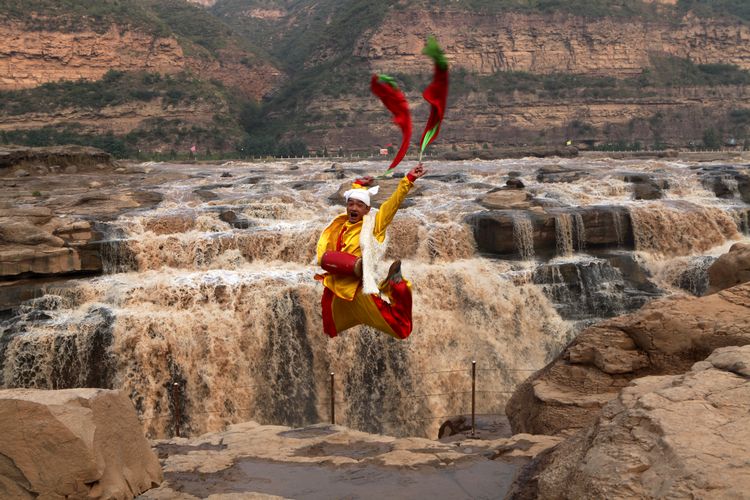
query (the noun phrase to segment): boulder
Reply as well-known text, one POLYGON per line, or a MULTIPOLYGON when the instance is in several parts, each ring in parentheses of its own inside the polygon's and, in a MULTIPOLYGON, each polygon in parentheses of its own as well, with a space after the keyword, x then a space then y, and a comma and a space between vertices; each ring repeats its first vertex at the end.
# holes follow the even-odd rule
POLYGON ((336 179, 344 179, 347 175, 347 173, 343 166, 338 163, 333 162, 331 166, 322 171, 328 173, 332 173, 336 179))
POLYGON ((590 176, 590 173, 581 169, 574 169, 565 167, 558 165, 542 166, 537 172, 537 181, 547 183, 568 183, 576 181, 586 177, 590 176))
POLYGON ((0 218, 23 218, 35 225, 43 225, 50 221, 54 217, 52 212, 48 207, 27 206, 22 207, 10 207, 0 209, 0 218))
POLYGON ((249 220, 243 217, 238 216, 236 212, 232 210, 224 210, 219 214, 219 219, 229 224, 234 228, 241 229, 245 229, 250 228, 251 224, 249 220))
POLYGON ((526 484, 513 485, 516 491, 524 491, 525 497, 542 498, 744 498, 750 490, 750 469, 747 446, 750 438, 750 346, 717 348, 706 360, 695 363, 689 372, 681 375, 644 377, 633 381, 603 408, 595 424, 566 440, 542 459, 532 463, 521 475, 526 484), (527 487, 534 482, 536 492, 527 487))
POLYGON ((133 406, 129 399, 121 392, 101 389, 71 389, 56 391, 22 389, 0 390, 0 428, 4 429, 0 443, 0 497, 19 499, 45 498, 50 499, 81 498, 124 499, 133 497, 161 483, 162 474, 158 460, 145 437, 133 406))
POLYGON ((661 199, 663 196, 663 190, 668 189, 669 185, 666 179, 653 178, 649 175, 643 174, 626 174, 623 178, 624 182, 629 182, 633 184, 633 198, 636 200, 650 200, 661 199))
POLYGON ((618 392, 632 380, 643 376, 682 373, 717 348, 725 346, 750 344, 750 282, 704 297, 676 297, 652 301, 637 312, 604 321, 585 329, 547 366, 522 383, 516 390, 506 406, 506 412, 514 433, 552 434, 567 433, 590 425, 597 417, 602 406, 616 397, 618 392))
POLYGON ((15 219, 3 217, 0 220, 0 244, 42 245, 57 247, 62 247, 65 243, 63 239, 52 234, 40 228, 27 220, 19 218, 15 219))
POLYGON ((529 202, 531 197, 524 189, 497 189, 478 197, 477 202, 483 206, 491 210, 506 209, 525 209, 531 206, 529 202))
POLYGON ((470 422, 465 416, 457 416, 449 419, 442 423, 438 431, 438 439, 442 439, 446 437, 452 436, 472 429, 470 422))
POLYGON ((708 268, 709 282, 709 286, 708 293, 715 293, 719 291, 750 280, 750 244, 744 243, 735 243, 730 249, 728 253, 722 255, 708 268))
POLYGON ((663 193, 660 187, 654 183, 650 182, 644 183, 637 183, 633 185, 633 198, 636 200, 654 200, 663 198, 663 193))

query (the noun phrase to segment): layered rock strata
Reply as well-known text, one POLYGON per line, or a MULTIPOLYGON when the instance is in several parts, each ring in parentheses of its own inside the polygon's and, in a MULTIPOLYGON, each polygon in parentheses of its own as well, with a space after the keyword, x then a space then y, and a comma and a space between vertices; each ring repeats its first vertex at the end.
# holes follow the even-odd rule
MULTIPOLYGON (((127 71, 145 71, 163 74, 172 74, 188 69, 194 71, 206 79, 213 78, 239 90, 243 95, 258 100, 279 84, 282 74, 278 69, 248 53, 236 48, 223 49, 219 60, 206 54, 186 55, 179 41, 172 37, 162 37, 113 25, 104 34, 93 31, 43 31, 33 30, 21 24, 10 22, 0 25, 0 91, 35 87, 50 82, 84 80, 98 80, 110 70, 127 71)), ((194 49, 188 53, 202 52, 194 49)))
POLYGON ((0 27, 0 90, 11 90, 34 87, 45 83, 66 80, 97 80, 110 70, 132 71, 143 70, 167 74, 178 72, 184 68, 186 63, 184 54, 177 40, 170 38, 163 38, 135 31, 124 30, 114 25, 105 34, 91 31, 77 32, 46 32, 32 31, 17 23, 2 23, 0 27))
POLYGON ((437 12, 411 9, 389 17, 371 37, 362 40, 354 53, 369 58, 373 70, 406 73, 429 72, 430 64, 420 53, 427 35, 433 34, 440 40, 451 63, 472 72, 490 74, 499 71, 523 71, 535 73, 581 73, 621 77, 635 76, 641 73, 642 68, 651 66, 651 55, 667 55, 689 59, 697 63, 735 64, 743 68, 750 68, 750 26, 727 19, 708 19, 687 15, 676 23, 638 18, 631 19, 607 18, 593 19, 562 14, 539 14, 505 13, 490 15, 449 9, 437 12))
POLYGON ((156 205, 162 201, 163 194, 148 188, 171 178, 185 177, 177 172, 149 176, 145 168, 118 164, 106 153, 98 149, 70 146, 42 148, 0 148, 0 187, 6 195, 0 208, 0 299, 3 307, 9 307, 36 294, 23 279, 28 278, 44 280, 67 275, 101 273, 106 266, 104 255, 116 249, 109 248, 106 222, 127 210, 156 205))

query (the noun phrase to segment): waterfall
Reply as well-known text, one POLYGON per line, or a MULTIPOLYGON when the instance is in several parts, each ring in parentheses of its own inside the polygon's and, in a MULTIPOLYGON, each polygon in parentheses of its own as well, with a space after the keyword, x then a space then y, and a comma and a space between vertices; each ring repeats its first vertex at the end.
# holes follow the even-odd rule
POLYGON ((531 220, 526 217, 521 217, 515 216, 513 219, 513 235, 516 247, 520 256, 524 260, 532 260, 534 257, 533 226, 531 220))
POLYGON ((580 252, 585 250, 585 243, 586 239, 585 230, 582 214, 575 212, 573 220, 574 231, 577 250, 580 252))
POLYGON ((138 270, 138 265, 135 254, 131 251, 128 240, 106 240, 100 242, 100 253, 102 260, 102 269, 105 274, 113 274, 138 270))
POLYGON ((641 280, 637 273, 624 273, 618 266, 626 267, 630 262, 609 261, 601 259, 594 259, 556 264, 551 263, 540 266, 533 272, 533 282, 539 284, 563 317, 576 320, 609 317, 636 309, 644 304, 650 298, 660 293, 652 283, 641 280))
POLYGON ((731 211, 730 214, 733 218, 737 226, 738 231, 744 235, 750 235, 750 221, 748 215, 748 210, 745 208, 738 208, 731 211))
POLYGON ((3 385, 8 388, 29 387, 44 389, 61 389, 79 387, 92 387, 113 388, 114 360, 109 352, 112 342, 114 315, 108 307, 92 305, 75 315, 59 310, 62 304, 61 298, 48 295, 21 308, 15 321, 4 329, 0 350, 2 358, 3 385))
POLYGON ((617 243, 618 247, 623 247, 625 242, 625 236, 624 221, 625 215, 618 210, 613 210, 611 213, 612 217, 612 221, 615 232, 617 239, 617 243))
POLYGON ((574 252, 573 240, 574 228, 573 217, 567 213, 555 215, 555 225, 557 256, 571 256, 574 252))
POLYGON ((677 257, 666 260, 651 259, 648 263, 649 268, 655 279, 662 286, 666 288, 672 288, 684 290, 696 296, 702 296, 708 290, 709 284, 708 268, 714 263, 717 257, 711 256, 687 256, 685 257, 677 257))
POLYGON ((633 230, 636 250, 647 251, 667 256, 687 255, 693 253, 705 251, 730 239, 735 239, 739 237, 737 226, 730 212, 720 208, 707 206, 700 206, 688 203, 670 206, 661 204, 651 203, 642 205, 636 205, 629 207, 633 230))
POLYGON ((265 423, 301 426, 329 419, 329 372, 336 373, 337 422, 357 428, 397 435, 435 436, 443 416, 468 413, 469 369, 473 358, 484 368, 503 371, 484 374, 482 412, 501 414, 510 389, 528 375, 527 369, 540 368, 571 339, 570 325, 561 320, 548 300, 535 285, 514 285, 502 276, 507 267, 476 258, 433 265, 407 260, 403 262, 403 275, 414 282, 414 332, 407 341, 399 341, 365 327, 350 329, 333 341, 323 334, 319 308, 321 289, 304 266, 266 268, 262 265, 197 273, 178 270, 149 271, 99 278, 97 284, 106 295, 78 294, 85 302, 56 306, 54 321, 39 323, 10 338, 5 354, 5 386, 56 387, 83 385, 96 378, 99 386, 120 388, 130 395, 151 437, 172 434, 175 405, 179 405, 182 418, 180 431, 187 435, 220 429, 230 423, 252 419, 265 423), (81 318, 89 318, 90 327, 81 327, 81 318), (175 397, 172 387, 176 382, 180 390, 175 397), (99 305, 102 300, 112 301, 108 307, 99 305))
MULTIPOLYGON (((330 419, 330 372, 335 373, 334 400, 337 423, 365 431, 433 437, 445 418, 470 412, 471 362, 477 360, 478 413, 501 415, 510 392, 534 370, 543 367, 571 340, 580 324, 632 310, 662 293, 629 251, 604 251, 616 238, 620 246, 629 241, 627 216, 615 207, 611 216, 583 218, 587 206, 632 202, 621 180, 604 190, 594 184, 603 163, 579 160, 592 174, 582 183, 529 183, 528 192, 537 196, 531 208, 485 214, 502 226, 503 250, 495 256, 477 255, 474 230, 463 223, 480 210, 475 199, 505 179, 505 162, 434 163, 434 177, 421 178, 389 227, 388 259, 402 259, 402 275, 412 283, 414 332, 405 342, 364 327, 353 328, 332 339, 323 334, 320 306, 322 286, 314 280, 317 236, 342 209, 337 193, 346 186, 318 162, 298 163, 232 164, 232 176, 217 183, 220 172, 208 165, 155 165, 155 169, 181 173, 157 188, 166 195, 160 206, 125 214, 98 227, 105 275, 37 286, 43 293, 0 317, 0 365, 4 387, 56 388, 90 386, 121 389, 132 399, 149 437, 172 436, 180 410, 179 432, 188 436, 222 429, 229 424, 249 420, 297 427, 330 419), (557 255, 570 257, 549 263, 533 260, 554 237, 557 255), (218 199, 204 202, 192 194, 198 189, 215 189, 218 199), (457 185, 452 171, 459 167, 466 182, 457 185), (512 242, 523 262, 511 258, 512 242)), ((663 290, 674 291, 675 284, 700 294, 708 261, 699 262, 700 253, 748 231, 747 210, 738 210, 739 200, 700 199, 713 194, 690 188, 687 199, 632 204, 629 209, 637 248, 655 261, 682 255, 694 259, 665 280, 663 290)), ((672 185, 694 186, 695 181, 673 182, 696 174, 681 164, 659 164, 672 185)), ((512 167, 532 180, 541 160, 513 160, 512 167)), ((351 163, 345 167, 357 175, 381 168, 381 163, 351 163)), ((399 180, 385 180, 380 190, 394 189, 399 180)), ((657 167, 625 162, 628 169, 657 167)))

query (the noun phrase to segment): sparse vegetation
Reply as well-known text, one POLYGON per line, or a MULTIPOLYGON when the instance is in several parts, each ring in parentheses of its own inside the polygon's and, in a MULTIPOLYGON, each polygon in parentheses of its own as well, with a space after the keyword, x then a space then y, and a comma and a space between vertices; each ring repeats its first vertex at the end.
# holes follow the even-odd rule
POLYGON ((143 0, 4 0, 0 9, 0 18, 26 24, 29 29, 51 31, 76 31, 91 30, 102 33, 111 29, 113 25, 138 29, 156 34, 167 35, 168 31, 166 26, 149 8, 148 4, 143 0))
POLYGON ((18 115, 33 112, 45 112, 67 108, 99 109, 135 101, 147 102, 158 98, 164 106, 172 106, 182 103, 202 100, 212 102, 218 106, 225 98, 224 92, 209 83, 198 79, 188 73, 164 76, 153 73, 128 73, 111 70, 101 80, 95 81, 79 80, 45 84, 35 88, 23 90, 0 92, 0 114, 9 115, 18 115))
POLYGON ((735 17, 747 22, 750 21, 750 3, 746 0, 679 0, 677 4, 679 11, 682 13, 690 11, 698 15, 706 17, 727 16, 735 17))

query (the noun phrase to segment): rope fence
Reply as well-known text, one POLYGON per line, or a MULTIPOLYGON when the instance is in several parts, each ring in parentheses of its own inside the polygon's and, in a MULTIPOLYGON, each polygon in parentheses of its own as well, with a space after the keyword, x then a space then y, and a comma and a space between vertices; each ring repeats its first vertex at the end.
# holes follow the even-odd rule
MULTIPOLYGON (((513 394, 514 391, 477 389, 476 384, 478 371, 483 372, 532 372, 538 370, 534 368, 482 368, 476 366, 474 359, 470 368, 426 371, 413 373, 410 375, 423 375, 458 373, 470 374, 471 389, 431 393, 421 393, 411 392, 399 397, 398 400, 415 400, 442 397, 471 395, 471 432, 470 437, 476 437, 476 416, 503 416, 499 413, 476 413, 476 394, 513 394)), ((171 414, 165 415, 140 416, 141 421, 151 422, 172 419, 176 437, 180 437, 180 429, 182 425, 183 410, 182 406, 183 384, 174 381, 170 384, 171 398, 171 414)), ((329 411, 330 423, 336 425, 336 406, 346 405, 346 401, 337 400, 335 373, 329 372, 329 396, 327 400, 330 404, 329 411)), ((466 414, 458 414, 427 417, 405 417, 388 420, 381 420, 380 424, 391 424, 399 422, 416 421, 428 421, 455 418, 466 414)), ((206 410, 194 412, 190 412, 190 415, 204 415, 221 414, 230 410, 230 408, 218 410, 206 410)), ((252 384, 235 386, 236 389, 254 389, 266 387, 262 384, 252 384)), ((231 411, 242 412, 252 412, 257 408, 232 408, 231 411)))

